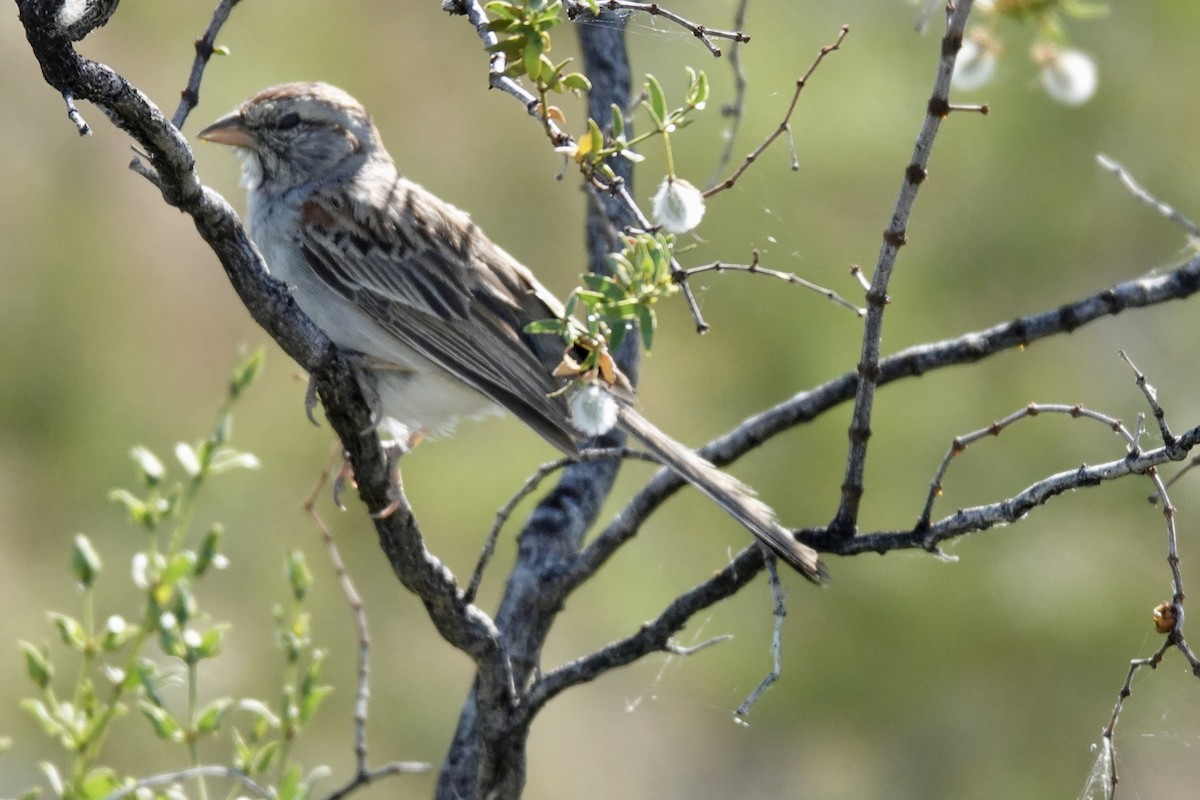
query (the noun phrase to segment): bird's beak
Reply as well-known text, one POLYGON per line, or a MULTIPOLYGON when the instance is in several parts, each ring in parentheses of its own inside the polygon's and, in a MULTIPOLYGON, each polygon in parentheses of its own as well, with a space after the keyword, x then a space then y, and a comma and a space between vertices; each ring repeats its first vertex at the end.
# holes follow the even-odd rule
POLYGON ((241 113, 235 111, 219 119, 199 132, 197 136, 203 140, 220 144, 249 148, 253 143, 253 138, 245 125, 241 113))

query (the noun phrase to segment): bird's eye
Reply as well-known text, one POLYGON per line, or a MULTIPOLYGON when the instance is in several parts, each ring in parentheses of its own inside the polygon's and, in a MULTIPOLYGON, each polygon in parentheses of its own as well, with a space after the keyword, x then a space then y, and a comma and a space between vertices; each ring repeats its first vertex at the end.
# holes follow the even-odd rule
POLYGON ((276 124, 277 129, 284 130, 290 129, 296 127, 300 121, 300 117, 298 113, 294 112, 290 112, 281 117, 276 124))

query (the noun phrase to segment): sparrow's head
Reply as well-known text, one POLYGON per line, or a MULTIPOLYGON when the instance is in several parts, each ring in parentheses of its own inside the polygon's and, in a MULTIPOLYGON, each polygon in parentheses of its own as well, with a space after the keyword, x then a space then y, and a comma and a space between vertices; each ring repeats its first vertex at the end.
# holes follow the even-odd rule
POLYGON ((308 183, 319 183, 351 173, 373 156, 385 154, 370 116, 354 98, 339 88, 323 83, 288 83, 265 89, 244 102, 234 111, 200 131, 199 138, 236 147, 243 162, 243 181, 249 188, 280 192, 308 183))

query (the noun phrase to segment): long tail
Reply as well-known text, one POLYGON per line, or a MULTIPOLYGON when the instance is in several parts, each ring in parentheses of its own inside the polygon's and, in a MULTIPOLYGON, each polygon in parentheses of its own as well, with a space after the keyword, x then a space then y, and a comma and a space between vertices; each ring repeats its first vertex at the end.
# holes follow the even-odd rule
POLYGON ((753 496, 752 490, 731 476, 723 472, 692 450, 672 439, 631 408, 621 407, 618 426, 639 441, 666 465, 720 506, 776 554, 810 580, 819 584, 828 576, 815 550, 796 540, 793 534, 780 524, 771 508, 753 496))

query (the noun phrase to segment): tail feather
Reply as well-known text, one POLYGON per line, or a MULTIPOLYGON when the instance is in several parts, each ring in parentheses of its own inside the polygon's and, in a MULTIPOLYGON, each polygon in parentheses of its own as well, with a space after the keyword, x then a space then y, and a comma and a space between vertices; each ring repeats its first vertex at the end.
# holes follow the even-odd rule
POLYGON ((715 502, 775 553, 813 582, 820 584, 828 576, 815 550, 796 540, 793 534, 779 523, 772 509, 754 496, 752 490, 733 477, 723 472, 692 450, 672 439, 631 408, 623 407, 620 411, 619 426, 646 447, 667 466, 715 502))

